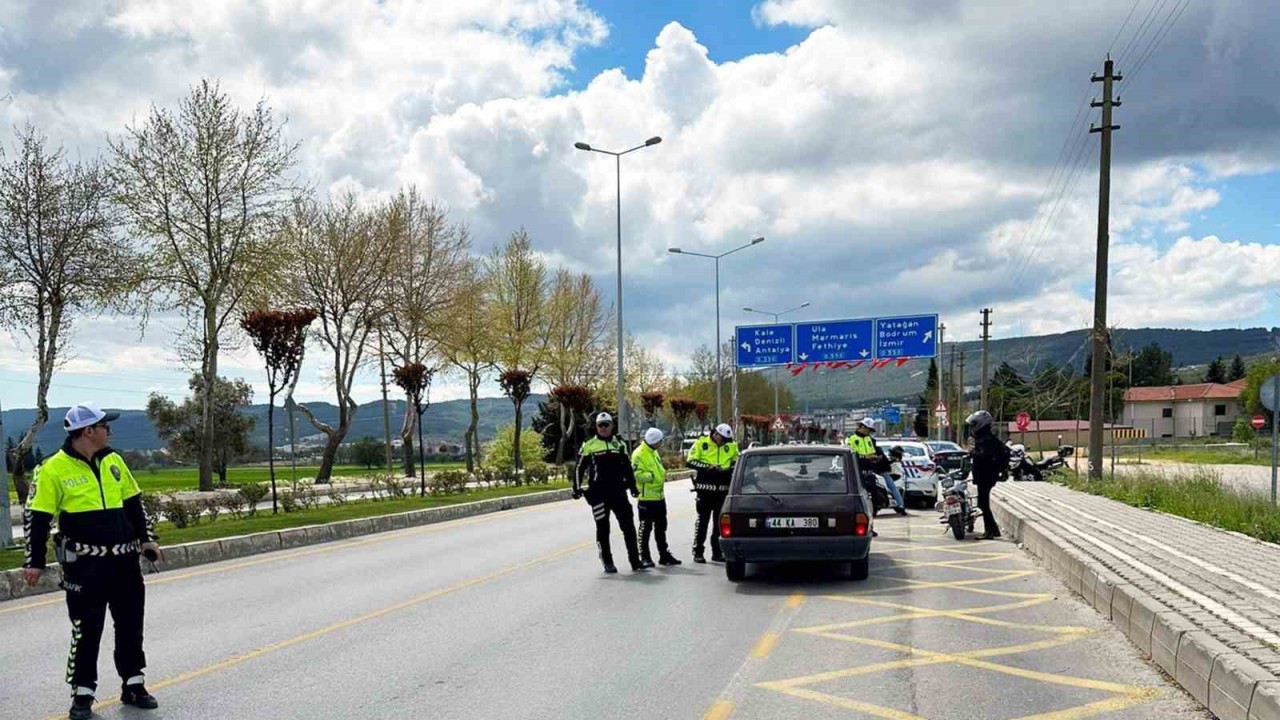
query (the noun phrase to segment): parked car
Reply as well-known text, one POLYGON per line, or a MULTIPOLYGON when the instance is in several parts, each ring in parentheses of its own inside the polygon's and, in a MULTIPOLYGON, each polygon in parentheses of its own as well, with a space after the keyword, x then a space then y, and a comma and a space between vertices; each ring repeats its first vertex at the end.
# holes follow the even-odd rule
POLYGON ((958 472, 963 476, 968 474, 968 452, 963 448, 955 443, 947 441, 928 441, 923 444, 928 448, 934 463, 947 472, 958 472))
POLYGON ((937 481, 936 474, 937 466, 927 445, 920 441, 902 441, 889 440, 877 443, 887 455, 891 448, 901 448, 904 454, 903 461, 904 475, 902 486, 903 500, 908 507, 933 507, 937 500, 937 481))
POLYGON ((861 580, 868 576, 872 528, 871 501, 858 479, 856 460, 850 448, 835 446, 775 446, 748 449, 740 456, 719 521, 719 528, 727 578, 735 583, 744 579, 748 563, 815 561, 849 562, 851 578, 861 580))

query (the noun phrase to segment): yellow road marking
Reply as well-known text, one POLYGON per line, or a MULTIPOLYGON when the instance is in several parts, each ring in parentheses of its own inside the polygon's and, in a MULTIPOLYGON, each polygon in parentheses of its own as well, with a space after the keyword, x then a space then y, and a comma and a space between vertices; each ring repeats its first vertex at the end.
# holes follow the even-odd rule
POLYGON ((890 708, 860 702, 844 697, 832 695, 800 688, 774 688, 777 692, 796 697, 815 701, 827 704, 889 720, 928 720, 920 716, 890 708))
POLYGON ((789 609, 793 609, 799 607, 804 602, 805 596, 803 593, 795 593, 788 597, 785 607, 789 609))
MULTIPOLYGON (((364 538, 327 542, 315 547, 289 551, 272 551, 250 560, 213 565, 194 570, 173 573, 173 574, 146 575, 146 585, 160 585, 181 580, 315 555, 390 541, 408 536, 433 533, 546 509, 554 505, 554 502, 531 507, 485 514, 479 516, 415 527, 377 533, 364 538)), ((0 607, 0 615, 65 603, 61 597, 8 607, 0 607)))
MULTIPOLYGON (((487 583, 527 568, 547 563, 594 545, 594 541, 582 543, 440 589, 423 594, 381 609, 286 639, 204 667, 161 680, 148 688, 157 690, 193 680, 296 645, 372 620, 483 584, 487 583)), ((109 708, 119 704, 118 699, 96 703, 95 709, 109 708)), ((65 717, 65 712, 49 717, 49 720, 58 720, 65 717)))
POLYGON ((703 720, 726 720, 731 716, 734 709, 733 703, 726 701, 719 701, 712 706, 703 717, 703 720))
POLYGON ((1115 712, 1156 699, 1160 695, 1160 691, 1156 689, 1142 689, 1141 691, 1092 703, 1086 705, 1023 717, 1016 720, 1076 720, 1104 713, 1115 712))
POLYGON ((765 633, 759 640, 750 652, 751 657, 759 659, 767 658, 776 645, 780 637, 778 633, 765 633))
POLYGON ((1058 626, 1020 623, 983 617, 985 614, 1034 606, 1053 600, 1053 595, 1043 595, 1039 597, 1006 604, 962 609, 934 609, 846 596, 829 595, 820 597, 836 601, 904 611, 896 614, 813 628, 799 628, 795 632, 829 632, 833 630, 867 626, 907 620, 934 618, 947 618, 976 623, 1002 627, 1040 631, 1058 634, 1090 634, 1090 629, 1077 626, 1058 626))

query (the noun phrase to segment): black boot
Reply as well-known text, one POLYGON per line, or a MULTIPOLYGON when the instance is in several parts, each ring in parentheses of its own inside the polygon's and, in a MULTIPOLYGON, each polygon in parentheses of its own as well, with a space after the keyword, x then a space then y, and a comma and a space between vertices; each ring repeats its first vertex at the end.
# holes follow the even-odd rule
POLYGON ((143 709, 155 709, 159 707, 157 699, 146 690, 144 684, 138 683, 137 684, 125 685, 122 690, 121 702, 126 705, 131 705, 143 709))
POLYGON ((93 715, 92 705, 94 701, 94 697, 90 695, 75 695, 68 714, 69 720, 89 720, 93 715))
POLYGON ((713 548, 712 553, 711 560, 712 562, 721 563, 725 562, 725 559, 723 553, 717 549, 713 548))
POLYGON ((654 567, 654 563, 642 561, 640 558, 634 558, 629 561, 633 572, 643 571, 648 569, 654 567))
POLYGON ((603 560, 603 570, 605 574, 615 574, 619 571, 611 560, 603 560))
POLYGON ((651 557, 648 553, 644 553, 641 557, 641 569, 648 569, 656 567, 656 566, 651 557))
POLYGON ((682 564, 682 562, 669 553, 663 553, 659 559, 658 564, 664 566, 677 566, 682 564))
POLYGON ((703 552, 703 551, 694 548, 693 553, 693 562, 696 564, 706 564, 707 561, 703 552))

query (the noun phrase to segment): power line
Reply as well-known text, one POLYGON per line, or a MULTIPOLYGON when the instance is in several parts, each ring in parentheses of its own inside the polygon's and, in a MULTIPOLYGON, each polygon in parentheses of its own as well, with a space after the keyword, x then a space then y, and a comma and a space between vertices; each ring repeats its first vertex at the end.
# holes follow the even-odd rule
POLYGON ((1139 58, 1133 69, 1129 74, 1130 88, 1133 80, 1158 49, 1163 40, 1168 36, 1182 15, 1191 3, 1191 0, 1181 0, 1180 4, 1176 4, 1152 39, 1147 48, 1139 58))
POLYGON ((1130 10, 1123 23, 1116 34, 1108 48, 1107 53, 1110 54, 1114 48, 1115 44, 1118 40, 1132 17, 1137 8, 1140 4, 1142 0, 1135 0, 1130 10))
POLYGON ((1142 40, 1151 26, 1152 22, 1159 14, 1168 0, 1153 0, 1152 6, 1148 10, 1142 22, 1131 37, 1117 60, 1118 64, 1122 64, 1130 57, 1130 53, 1140 45, 1142 40))

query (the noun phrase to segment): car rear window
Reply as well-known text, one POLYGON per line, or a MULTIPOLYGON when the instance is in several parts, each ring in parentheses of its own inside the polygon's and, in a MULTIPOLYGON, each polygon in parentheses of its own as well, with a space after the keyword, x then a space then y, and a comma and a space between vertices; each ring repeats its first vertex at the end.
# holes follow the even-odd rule
POLYGON ((956 444, 940 442, 938 443, 931 443, 930 446, 935 452, 966 452, 956 444))
POLYGON ((743 457, 741 493, 749 495, 756 494, 844 494, 848 492, 848 488, 841 456, 829 454, 762 454, 743 457))
POLYGON ((919 457, 927 457, 928 454, 923 447, 907 445, 894 445, 893 447, 898 447, 903 451, 904 456, 919 457))

